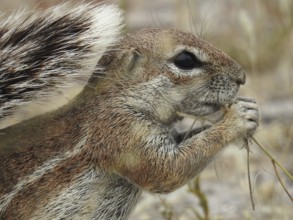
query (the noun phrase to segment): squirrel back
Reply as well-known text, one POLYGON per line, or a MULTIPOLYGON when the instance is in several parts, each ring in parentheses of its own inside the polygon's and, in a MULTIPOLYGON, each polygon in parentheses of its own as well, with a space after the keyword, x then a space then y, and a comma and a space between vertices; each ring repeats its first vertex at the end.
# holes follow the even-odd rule
POLYGON ((109 46, 113 46, 119 39, 122 19, 120 10, 115 5, 105 5, 83 4, 72 6, 68 4, 58 5, 43 12, 33 12, 18 11, 7 17, 1 16, 0 33, 0 119, 10 115, 21 105, 37 100, 45 100, 59 89, 63 87, 67 87, 77 82, 84 81, 84 85, 94 71, 99 60, 109 46))

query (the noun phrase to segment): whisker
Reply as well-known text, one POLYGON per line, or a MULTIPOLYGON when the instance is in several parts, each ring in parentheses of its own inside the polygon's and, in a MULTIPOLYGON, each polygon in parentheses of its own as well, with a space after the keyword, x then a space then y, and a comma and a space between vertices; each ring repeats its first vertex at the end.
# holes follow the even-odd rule
POLYGON ((198 31, 196 27, 195 21, 193 15, 193 11, 192 13, 191 6, 189 0, 186 0, 187 5, 188 9, 189 23, 190 28, 192 33, 194 33, 198 34, 198 31))
POLYGON ((205 35, 204 37, 204 32, 207 32, 204 30, 206 26, 208 21, 207 18, 208 15, 210 11, 214 4, 215 4, 216 0, 214 0, 208 8, 204 16, 201 20, 202 20, 201 30, 200 33, 200 37, 204 39, 205 35))

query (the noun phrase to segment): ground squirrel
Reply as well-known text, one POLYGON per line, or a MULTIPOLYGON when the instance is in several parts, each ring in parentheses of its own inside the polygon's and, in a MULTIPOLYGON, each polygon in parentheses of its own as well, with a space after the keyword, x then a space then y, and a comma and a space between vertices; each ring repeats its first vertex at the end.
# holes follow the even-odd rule
POLYGON ((236 140, 246 138, 253 134, 258 124, 258 114, 257 105, 252 99, 235 97, 240 85, 245 83, 245 75, 239 64, 215 47, 192 34, 173 29, 148 29, 129 34, 114 46, 108 47, 118 38, 119 28, 119 13, 117 9, 100 6, 80 5, 69 11, 50 9, 44 16, 40 13, 34 16, 20 17, 20 31, 14 23, 0 27, 1 93, 1 116, 9 114, 9 109, 13 110, 15 102, 30 101, 46 86, 53 87, 62 77, 67 78, 71 73, 82 74, 87 71, 92 72, 92 76, 82 92, 67 105, 53 112, 31 119, 1 130, 0 143, 1 154, 0 167, 0 214, 3 219, 126 219, 143 190, 155 193, 167 193, 179 188, 205 168, 226 145, 236 140), (230 106, 221 120, 211 127, 199 133, 193 132, 185 139, 181 138, 186 134, 174 131, 171 125, 178 119, 177 111, 200 116, 211 114, 225 105, 230 106), (93 25, 95 18, 101 13, 108 13, 107 20, 114 16, 115 25, 109 23, 93 25), (31 44, 30 50, 21 47, 29 44, 21 39, 27 39, 40 44, 31 44), (96 66, 92 64, 98 60, 101 53, 97 53, 102 45, 104 55, 96 66), (9 81, 12 71, 7 65, 14 62, 15 76, 9 81), (109 34, 113 37, 110 43, 99 45, 101 41, 108 39, 109 34), (42 79, 40 83, 33 81, 36 77, 42 79), (20 37, 11 39, 13 33, 20 37), (102 36, 105 29, 111 31, 102 36), (7 42, 11 43, 10 47, 6 47, 7 42), (33 23, 36 28, 30 30, 33 23))

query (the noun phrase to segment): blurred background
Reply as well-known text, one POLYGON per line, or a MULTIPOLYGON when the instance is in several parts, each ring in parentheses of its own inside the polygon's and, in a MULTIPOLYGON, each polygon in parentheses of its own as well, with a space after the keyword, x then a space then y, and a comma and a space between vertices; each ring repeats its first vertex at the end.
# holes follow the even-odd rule
MULTIPOLYGON (((245 0, 137 0, 116 0, 110 1, 119 4, 125 11, 126 30, 131 32, 137 29, 153 27, 173 27, 192 32, 217 46, 239 62, 247 72, 247 83, 241 90, 241 95, 253 97, 258 101, 261 113, 261 124, 255 136, 272 154, 286 168, 293 174, 293 0, 245 0)), ((278 181, 270 159, 254 144, 250 142, 250 173, 252 181, 252 191, 256 207, 255 211, 252 210, 249 192, 247 172, 247 151, 239 147, 231 146, 217 158, 215 162, 200 175, 200 180, 194 180, 187 186, 182 188, 167 196, 144 194, 132 215, 131 219, 145 220, 154 219, 162 220, 209 219, 262 219, 277 219, 288 220, 293 219, 293 204, 287 196, 278 181)), ((23 7, 30 9, 39 8, 45 8, 65 1, 55 0, 0 0, 0 11, 9 13, 23 7)), ((293 196, 293 183, 279 171, 289 193, 293 196)), ((36 105, 31 109, 47 108, 47 106, 36 105)), ((69 91, 69 97, 77 93, 69 91)), ((22 117, 21 113, 18 117, 22 117)))

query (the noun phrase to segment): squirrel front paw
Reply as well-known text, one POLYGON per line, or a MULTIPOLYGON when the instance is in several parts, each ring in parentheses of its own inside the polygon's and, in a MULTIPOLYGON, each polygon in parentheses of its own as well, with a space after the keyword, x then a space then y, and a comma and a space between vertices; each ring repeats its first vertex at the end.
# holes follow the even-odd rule
POLYGON ((259 115, 258 106, 255 100, 254 100, 250 98, 242 97, 237 97, 234 102, 227 110, 224 116, 224 122, 229 124, 227 125, 233 130, 231 131, 236 132, 237 137, 251 137, 255 132, 258 126, 259 122, 259 115))

